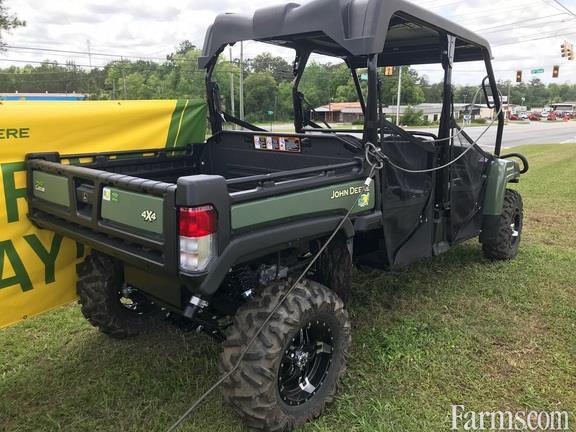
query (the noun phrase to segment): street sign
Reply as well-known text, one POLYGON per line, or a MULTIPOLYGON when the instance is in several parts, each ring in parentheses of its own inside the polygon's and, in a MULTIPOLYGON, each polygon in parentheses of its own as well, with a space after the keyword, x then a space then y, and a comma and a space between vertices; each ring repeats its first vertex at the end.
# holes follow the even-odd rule
POLYGON ((274 114, 274 111, 267 111, 267 113, 270 117, 271 116, 274 114))
POLYGON ((536 69, 531 69, 531 74, 540 74, 544 73, 544 68, 534 68, 536 69))
POLYGON ((369 80, 368 79, 368 74, 364 73, 365 74, 361 74, 360 79, 360 80, 365 81, 369 80))

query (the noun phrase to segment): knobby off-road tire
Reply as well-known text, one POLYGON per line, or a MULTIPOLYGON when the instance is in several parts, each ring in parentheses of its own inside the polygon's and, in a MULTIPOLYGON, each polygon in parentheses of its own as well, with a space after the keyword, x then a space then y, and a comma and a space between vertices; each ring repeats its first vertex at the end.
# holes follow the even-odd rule
POLYGON ((121 303, 122 296, 121 292, 124 284, 121 264, 109 256, 95 252, 86 258, 79 268, 78 273, 77 291, 82 314, 94 326, 104 333, 114 338, 122 339, 135 336, 146 329, 154 315, 151 310, 147 313, 141 313, 129 309, 121 303))
MULTIPOLYGON (((342 301, 335 293, 317 282, 304 280, 295 289, 271 319, 249 350, 238 368, 222 386, 221 390, 226 400, 249 427, 266 431, 287 431, 319 416, 327 404, 334 399, 339 381, 345 370, 347 354, 351 339, 349 318, 342 301), (304 350, 313 346, 316 341, 311 357, 304 356, 304 350), (308 345, 299 352, 300 342, 307 340, 308 345), (305 375, 308 367, 317 374, 305 375), (310 379, 300 385, 302 375, 310 379)), ((269 286, 252 302, 241 307, 234 318, 233 325, 229 328, 220 361, 221 372, 226 373, 234 367, 242 351, 258 328, 294 282, 286 281, 269 286)))
POLYGON ((520 193, 514 190, 507 189, 505 193, 503 209, 498 225, 498 233, 495 239, 488 241, 483 241, 482 246, 483 252, 486 257, 493 260, 509 260, 515 258, 518 252, 523 225, 523 203, 520 193))

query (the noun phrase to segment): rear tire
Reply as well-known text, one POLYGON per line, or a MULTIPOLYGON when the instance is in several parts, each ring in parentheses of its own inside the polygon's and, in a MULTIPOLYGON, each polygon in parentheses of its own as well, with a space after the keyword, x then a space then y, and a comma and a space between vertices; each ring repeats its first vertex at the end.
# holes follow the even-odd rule
POLYGON ((516 191, 508 188, 505 193, 503 209, 502 213, 499 219, 497 235, 493 240, 484 240, 482 244, 483 253, 488 258, 494 260, 509 260, 515 258, 517 255, 520 242, 523 225, 523 203, 521 195, 516 191))
MULTIPOLYGON (((272 318, 246 354, 240 365, 222 385, 222 392, 226 400, 249 427, 266 431, 287 431, 319 416, 327 404, 334 399, 339 381, 345 370, 347 353, 350 342, 350 322, 342 301, 335 293, 317 282, 303 280, 295 289, 272 318)), ((262 323, 292 284, 286 281, 268 287, 252 302, 240 307, 228 332, 220 362, 220 370, 225 374, 234 367, 241 353, 262 323)))
POLYGON ((140 304, 140 309, 131 310, 129 306, 122 303, 123 297, 122 291, 124 287, 123 273, 121 263, 106 255, 95 252, 87 258, 79 267, 78 274, 77 290, 82 313, 87 320, 102 332, 114 338, 122 339, 135 336, 145 330, 153 317, 155 309, 143 296, 139 298, 140 304))

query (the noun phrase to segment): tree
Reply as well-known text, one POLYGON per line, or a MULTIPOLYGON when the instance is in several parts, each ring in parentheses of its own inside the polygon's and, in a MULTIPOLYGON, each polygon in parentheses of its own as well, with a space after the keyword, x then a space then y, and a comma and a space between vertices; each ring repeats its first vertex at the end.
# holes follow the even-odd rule
POLYGON ((3 50, 3 46, 5 45, 2 41, 2 33, 3 31, 7 32, 18 27, 26 25, 25 21, 20 20, 15 16, 10 14, 6 6, 4 6, 4 0, 0 0, 0 51, 3 50))
POLYGON ((312 62, 306 67, 300 86, 300 89, 313 107, 324 105, 336 100, 342 93, 338 96, 338 88, 344 86, 352 84, 352 80, 349 72, 345 64, 341 64, 335 65, 312 62))
POLYGON ((454 93, 454 101, 458 103, 472 103, 475 95, 476 97, 475 103, 479 105, 482 101, 482 92, 478 93, 478 86, 456 86, 454 93))
POLYGON ((277 118, 285 120, 286 119, 293 119, 293 111, 292 88, 292 83, 285 81, 278 84, 278 104, 276 109, 277 111, 277 118))
MULTIPOLYGON (((426 100, 422 84, 422 79, 415 70, 411 69, 402 68, 402 77, 401 100, 401 105, 414 105, 422 103, 426 100)), ((384 77, 382 83, 382 93, 383 103, 387 105, 392 105, 396 104, 398 81, 398 75, 390 77, 384 77)))
POLYGON ((411 106, 407 106, 401 118, 401 122, 403 125, 418 126, 422 126, 428 124, 426 120, 423 115, 423 110, 415 111, 411 106))
POLYGON ((261 72, 271 72, 276 82, 288 81, 292 81, 292 68, 286 60, 278 56, 273 56, 269 53, 263 53, 256 56, 250 63, 251 71, 256 73, 261 72))
POLYGON ((271 72, 259 72, 250 74, 244 81, 245 95, 245 109, 247 114, 247 118, 252 121, 262 121, 267 120, 267 111, 275 111, 277 103, 277 84, 271 72))

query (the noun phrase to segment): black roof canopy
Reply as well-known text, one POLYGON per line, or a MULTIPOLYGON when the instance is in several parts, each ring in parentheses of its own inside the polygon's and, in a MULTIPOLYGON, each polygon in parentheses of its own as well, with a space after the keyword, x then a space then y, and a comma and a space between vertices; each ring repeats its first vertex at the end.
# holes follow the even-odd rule
POLYGON ((484 53, 490 54, 490 44, 483 38, 455 23, 404 0, 312 0, 304 4, 290 3, 258 9, 253 15, 243 14, 223 14, 218 16, 207 32, 202 55, 198 63, 204 68, 224 46, 241 41, 252 40, 298 49, 306 49, 315 53, 348 59, 353 67, 365 67, 367 55, 382 53, 379 62, 380 66, 390 65, 421 64, 439 63, 441 42, 437 29, 457 37, 455 61, 484 60, 484 53))

